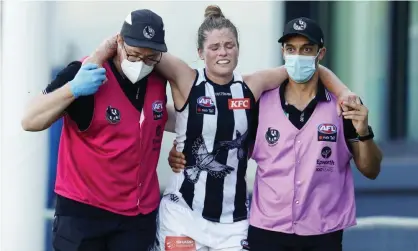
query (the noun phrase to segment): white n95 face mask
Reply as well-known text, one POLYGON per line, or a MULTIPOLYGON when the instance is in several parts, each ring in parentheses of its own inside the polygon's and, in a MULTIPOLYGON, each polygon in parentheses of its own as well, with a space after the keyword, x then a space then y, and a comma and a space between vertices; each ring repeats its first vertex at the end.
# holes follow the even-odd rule
POLYGON ((126 77, 134 84, 136 83, 151 73, 154 67, 155 66, 150 66, 146 65, 143 61, 135 62, 128 61, 127 59, 123 59, 121 65, 122 70, 126 77))

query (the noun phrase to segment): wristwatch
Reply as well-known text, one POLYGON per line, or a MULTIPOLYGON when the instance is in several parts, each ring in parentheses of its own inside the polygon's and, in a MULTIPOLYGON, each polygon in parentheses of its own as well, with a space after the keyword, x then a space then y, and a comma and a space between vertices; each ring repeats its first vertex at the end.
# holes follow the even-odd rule
POLYGON ((374 138, 374 134, 371 126, 368 126, 368 128, 369 134, 364 136, 362 136, 358 135, 358 140, 360 141, 364 141, 369 140, 374 138))

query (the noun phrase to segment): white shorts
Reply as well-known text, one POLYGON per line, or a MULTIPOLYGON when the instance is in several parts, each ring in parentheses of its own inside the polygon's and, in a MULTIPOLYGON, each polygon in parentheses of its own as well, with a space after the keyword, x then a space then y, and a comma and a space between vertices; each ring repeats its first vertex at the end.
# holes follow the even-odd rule
POLYGON ((198 215, 191 210, 181 196, 175 196, 175 202, 170 199, 170 194, 162 198, 157 219, 157 236, 158 244, 156 249, 160 251, 242 251, 242 242, 247 239, 248 224, 248 220, 244 220, 230 224, 211 222, 198 215))

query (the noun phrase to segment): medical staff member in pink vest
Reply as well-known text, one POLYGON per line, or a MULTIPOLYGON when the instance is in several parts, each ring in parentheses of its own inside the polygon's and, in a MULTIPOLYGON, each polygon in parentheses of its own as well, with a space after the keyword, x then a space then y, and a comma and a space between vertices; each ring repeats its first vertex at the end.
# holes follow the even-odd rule
POLYGON ((31 102, 22 121, 23 128, 28 131, 39 131, 47 129, 58 118, 63 117, 63 126, 59 149, 58 166, 55 191, 57 195, 57 200, 53 233, 53 246, 56 251, 148 251, 155 242, 157 209, 160 201, 160 190, 156 172, 164 128, 173 131, 173 124, 167 123, 168 116, 166 106, 166 80, 152 70, 166 50, 164 25, 161 17, 149 10, 142 9, 131 12, 125 20, 117 40, 118 48, 115 56, 103 64, 103 69, 93 64, 82 65, 80 61, 73 62, 63 69, 46 89, 43 94, 31 102))
POLYGON ((283 35, 279 41, 283 45, 282 50, 289 79, 278 88, 264 93, 260 99, 260 113, 255 145, 252 156, 258 165, 254 187, 250 213, 250 225, 248 235, 248 242, 251 251, 337 251, 342 250, 343 229, 356 225, 356 211, 353 179, 349 160, 353 158, 358 170, 368 179, 376 179, 379 173, 382 154, 374 142, 372 129, 368 123, 368 110, 361 102, 344 103, 343 118, 337 115, 335 108, 337 100, 323 85, 318 77, 318 63, 325 55, 324 39, 322 30, 313 20, 306 18, 298 18, 286 24, 283 35))

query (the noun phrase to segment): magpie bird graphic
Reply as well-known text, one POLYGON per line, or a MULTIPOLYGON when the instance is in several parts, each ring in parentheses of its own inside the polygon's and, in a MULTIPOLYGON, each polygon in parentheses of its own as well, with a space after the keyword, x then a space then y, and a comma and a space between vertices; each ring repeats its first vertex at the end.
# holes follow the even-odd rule
POLYGON ((220 149, 215 150, 210 154, 207 149, 202 136, 198 137, 192 147, 192 153, 196 161, 196 165, 186 166, 184 173, 186 179, 191 182, 195 184, 198 180, 202 171, 206 171, 210 175, 217 178, 222 178, 231 173, 235 169, 227 165, 222 164, 215 160, 218 153, 220 149))
POLYGON ((228 150, 234 149, 238 149, 238 154, 237 152, 238 159, 243 159, 245 156, 245 152, 243 148, 243 144, 246 139, 247 135, 248 135, 248 131, 247 131, 243 134, 241 134, 237 129, 236 131, 236 136, 234 140, 230 141, 223 141, 219 142, 219 145, 225 149, 225 148, 228 150))

